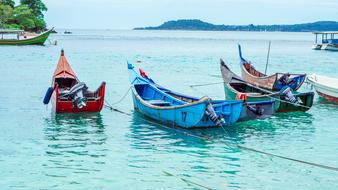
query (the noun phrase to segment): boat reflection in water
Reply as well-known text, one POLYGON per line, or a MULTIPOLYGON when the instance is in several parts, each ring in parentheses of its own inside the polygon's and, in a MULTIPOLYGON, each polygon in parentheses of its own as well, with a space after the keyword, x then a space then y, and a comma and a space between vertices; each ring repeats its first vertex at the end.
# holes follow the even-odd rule
POLYGON ((44 131, 47 146, 45 150, 46 157, 48 157, 48 161, 42 165, 49 171, 46 175, 50 175, 60 177, 67 176, 73 173, 86 173, 99 171, 98 166, 104 164, 104 161, 108 148, 104 145, 107 139, 107 135, 105 133, 105 126, 103 123, 101 113, 81 113, 79 114, 52 114, 52 117, 45 119, 44 126, 45 124, 44 131))
MULTIPOLYGON (((167 141, 168 144, 181 145, 189 147, 207 147, 215 143, 223 143, 225 148, 229 148, 229 152, 235 153, 240 151, 236 148, 226 146, 228 145, 245 144, 253 135, 256 138, 262 138, 259 136, 267 136, 271 139, 279 135, 283 135, 284 132, 290 133, 290 132, 298 134, 305 130, 309 133, 314 133, 315 128, 311 127, 314 118, 311 114, 303 112, 285 113, 280 113, 270 118, 263 120, 252 120, 250 121, 237 123, 232 126, 221 128, 215 128, 203 129, 203 128, 191 130, 176 127, 174 128, 161 124, 156 121, 137 112, 134 112, 133 115, 131 129, 131 137, 135 139, 133 146, 136 148, 153 149, 160 143, 163 143, 167 141), (301 122, 308 127, 305 129, 297 124, 301 122)), ((307 138, 311 138, 310 134, 307 138)), ((173 149, 169 149, 166 151, 170 151, 173 149)))

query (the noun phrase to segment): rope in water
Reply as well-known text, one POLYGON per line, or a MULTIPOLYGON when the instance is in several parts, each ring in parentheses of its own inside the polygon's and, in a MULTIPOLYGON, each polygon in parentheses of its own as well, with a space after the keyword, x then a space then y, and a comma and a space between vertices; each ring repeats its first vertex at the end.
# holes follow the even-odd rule
POLYGON ((166 171, 163 171, 163 173, 169 176, 172 176, 177 178, 189 184, 192 184, 197 186, 208 190, 212 190, 213 189, 200 184, 187 179, 180 177, 166 171))
POLYGON ((125 97, 126 97, 133 86, 130 86, 123 96, 122 97, 121 99, 111 104, 108 105, 110 106, 118 104, 123 101, 125 97))
MULTIPOLYGON (((229 148, 233 147, 237 147, 236 148, 249 151, 266 155, 273 157, 275 157, 287 160, 312 166, 317 167, 334 171, 338 172, 338 168, 336 167, 329 166, 321 164, 319 164, 311 162, 301 160, 288 157, 275 154, 271 153, 270 153, 252 148, 247 147, 240 145, 237 143, 236 142, 231 144, 226 142, 224 142, 229 148)), ((223 126, 221 126, 223 130, 227 135, 227 136, 231 136, 229 134, 223 126)))
MULTIPOLYGON (((225 141, 224 140, 225 145, 229 147, 230 148, 236 148, 262 154, 287 160, 308 165, 325 169, 338 172, 338 168, 336 167, 329 166, 301 160, 288 157, 270 153, 252 148, 247 147, 240 145, 237 143, 229 143, 225 141)), ((210 138, 206 136, 202 136, 196 135, 183 131, 178 128, 172 128, 176 126, 173 125, 173 127, 169 127, 166 125, 155 122, 153 122, 147 119, 140 117, 138 118, 141 119, 149 123, 156 125, 161 126, 168 129, 171 129, 182 134, 196 138, 202 140, 210 140, 210 138)), ((122 111, 116 108, 114 108, 107 102, 106 101, 105 107, 109 108, 111 110, 128 116, 132 116, 132 114, 122 111)), ((223 130, 228 137, 230 137, 229 133, 226 130, 223 126, 221 126, 223 130)), ((130 88, 129 88, 127 92, 129 92, 130 88)), ((125 94, 124 97, 126 96, 125 94)))
POLYGON ((225 83, 223 82, 214 82, 216 83, 212 83, 198 84, 197 84, 192 85, 188 86, 193 88, 194 87, 205 86, 218 84, 225 83))
MULTIPOLYGON (((166 125, 155 122, 150 121, 150 120, 139 117, 141 119, 147 122, 152 124, 161 126, 168 129, 172 129, 173 130, 181 133, 185 135, 200 139, 204 140, 208 140, 210 138, 206 136, 202 136, 196 135, 182 131, 177 129, 173 123, 173 127, 169 127, 166 125)), ((113 104, 108 104, 110 103, 105 100, 105 102, 104 106, 112 111, 114 111, 128 116, 132 116, 132 114, 128 113, 113 107, 112 105, 115 105, 119 103, 127 96, 129 92, 132 87, 132 85, 123 96, 120 100, 113 104)))

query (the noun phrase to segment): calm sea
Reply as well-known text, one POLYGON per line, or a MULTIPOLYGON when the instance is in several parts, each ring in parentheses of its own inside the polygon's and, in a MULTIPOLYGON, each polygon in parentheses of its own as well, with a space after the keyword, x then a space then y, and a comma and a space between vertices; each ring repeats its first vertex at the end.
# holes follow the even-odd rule
MULTIPOLYGON (((226 132, 219 129, 187 131, 196 135, 208 136, 209 140, 204 140, 188 135, 184 132, 166 128, 160 125, 147 122, 140 114, 134 113, 130 94, 114 107, 132 114, 128 116, 104 108, 100 114, 64 115, 55 115, 51 113, 51 106, 42 105, 43 94, 51 84, 51 78, 62 48, 80 80, 86 82, 90 89, 96 89, 103 80, 107 82, 106 100, 112 104, 117 101, 125 94, 129 87, 126 62, 142 61, 135 66, 141 67, 159 84, 180 92, 196 96, 208 95, 215 99, 223 99, 224 95, 222 83, 193 89, 188 85, 220 82, 219 58, 223 58, 234 72, 240 74, 237 43, 241 43, 244 56, 253 62, 256 68, 264 71, 268 44, 268 40, 272 41, 268 73, 278 72, 315 73, 338 78, 338 52, 332 52, 311 50, 314 38, 311 33, 247 32, 201 32, 179 31, 131 31, 99 30, 74 30, 72 35, 54 34, 49 39, 58 41, 58 45, 34 46, 0 46, 0 189, 7 189, 183 189, 204 189, 193 182, 214 189, 297 189, 301 190, 338 189, 338 172, 307 165, 228 146, 235 143, 251 148, 301 160, 338 167, 338 105, 327 103, 316 95, 313 108, 306 113, 277 114, 269 119, 238 124, 227 128, 226 132)), ((310 91, 312 87, 304 85, 301 91, 310 91)))

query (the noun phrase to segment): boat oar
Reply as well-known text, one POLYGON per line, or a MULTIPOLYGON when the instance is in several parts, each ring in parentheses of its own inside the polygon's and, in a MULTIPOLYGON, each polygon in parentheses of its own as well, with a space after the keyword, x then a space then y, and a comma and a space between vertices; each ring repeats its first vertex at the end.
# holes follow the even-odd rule
POLYGON ((193 87, 206 86, 218 84, 225 83, 223 82, 217 82, 213 83, 209 83, 201 84, 189 85, 189 87, 193 87))
POLYGON ((267 56, 266 64, 265 71, 265 76, 267 72, 268 63, 269 61, 270 49, 271 45, 271 41, 269 41, 268 51, 267 56))

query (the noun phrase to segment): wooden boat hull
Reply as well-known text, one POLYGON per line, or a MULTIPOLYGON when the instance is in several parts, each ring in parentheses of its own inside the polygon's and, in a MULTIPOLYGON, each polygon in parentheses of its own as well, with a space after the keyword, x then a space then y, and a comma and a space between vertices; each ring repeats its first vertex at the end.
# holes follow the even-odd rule
POLYGON ((312 92, 306 93, 298 93, 294 94, 296 98, 301 100, 301 106, 295 105, 282 100, 279 92, 272 92, 264 89, 258 88, 243 80, 232 72, 229 69, 222 61, 221 63, 221 71, 224 82, 225 99, 232 100, 236 99, 237 95, 240 93, 244 93, 246 97, 246 101, 249 102, 272 101, 274 101, 274 110, 277 112, 287 112, 302 111, 306 111, 310 109, 313 103, 313 99, 314 95, 312 92), (235 89, 235 85, 241 85, 241 91, 235 89))
POLYGON ((58 87, 59 86, 55 85, 54 90, 54 91, 51 98, 52 104, 52 110, 56 113, 70 113, 91 112, 100 112, 104 104, 105 88, 105 82, 103 82, 98 89, 94 94, 95 94, 93 99, 89 99, 86 103, 86 106, 85 106, 80 109, 76 108, 70 100, 60 100, 58 87))
POLYGON ((308 75, 307 81, 311 84, 312 84, 319 96, 320 96, 328 101, 338 103, 338 79, 327 77, 322 76, 318 75, 310 75, 309 77, 308 75))
POLYGON ((308 92, 306 93, 298 93, 294 94, 295 98, 300 100, 301 103, 300 106, 299 106, 285 102, 282 101, 278 110, 276 111, 279 112, 305 112, 309 110, 312 107, 314 99, 314 93, 312 92, 308 92))
POLYGON ((43 45, 49 36, 52 30, 53 29, 51 29, 35 37, 27 39, 23 39, 17 40, 18 39, 4 40, 6 39, 2 40, 0 38, 0 45, 43 45))
MULTIPOLYGON (((273 102, 273 110, 278 111, 280 106, 280 101, 278 101, 278 100, 280 96, 279 94, 275 94, 271 93, 271 95, 258 96, 250 95, 250 93, 245 93, 246 95, 246 100, 248 103, 261 102, 273 102)), ((228 100, 235 100, 237 96, 238 92, 239 93, 241 92, 237 91, 227 84, 224 84, 225 99, 228 100)))
POLYGON ((165 124, 172 126, 177 126, 189 129, 196 128, 202 128, 217 127, 215 123, 206 114, 207 107, 211 104, 216 114, 223 117, 226 125, 234 124, 239 119, 242 108, 242 101, 231 101, 213 102, 210 98, 206 97, 191 102, 187 102, 181 99, 177 98, 177 93, 176 96, 164 91, 167 89, 161 88, 142 77, 134 71, 134 67, 130 64, 128 64, 128 70, 132 88, 132 94, 134 109, 144 115, 165 124))
POLYGON ((201 121, 204 116, 204 112, 206 108, 208 99, 206 99, 198 103, 189 106, 172 109, 166 109, 160 110, 157 108, 147 104, 146 102, 143 102, 142 98, 138 97, 134 91, 132 95, 133 97, 134 110, 137 111, 142 114, 153 119, 164 123, 168 125, 173 127, 178 126, 185 128, 190 128, 197 127, 197 124, 201 121))
MULTIPOLYGON (((251 64, 251 63, 243 58, 240 45, 239 46, 239 53, 241 62, 240 63, 241 71, 242 75, 242 79, 253 85, 273 91, 278 91, 282 89, 285 85, 281 84, 280 80, 282 76, 286 74, 287 73, 276 73, 272 75, 269 76, 262 73, 255 69, 251 64)), ((306 78, 306 74, 290 74, 290 80, 294 81, 288 85, 292 90, 297 91, 301 86, 304 82, 306 78)))
POLYGON ((269 101, 263 102, 265 101, 261 101, 257 102, 248 102, 244 103, 239 121, 239 122, 251 120, 264 119, 271 117, 276 112, 275 107, 275 101, 269 101), (257 109, 257 108, 261 110, 262 110, 262 114, 257 114, 248 108, 248 106, 251 106, 257 109))
MULTIPOLYGON (((294 105, 290 103, 282 101, 280 101, 281 99, 280 95, 275 93, 271 93, 271 96, 263 96, 259 97, 255 96, 250 96, 248 92, 247 97, 247 102, 271 101, 274 101, 274 110, 277 112, 296 112, 298 111, 303 112, 307 111, 312 107, 314 98, 314 94, 313 92, 310 92, 306 93, 301 93, 295 94, 296 98, 301 100, 301 106, 294 105)), ((229 86, 225 85, 224 88, 225 94, 225 98, 228 100, 232 100, 236 99, 238 92, 234 92, 229 86)))

